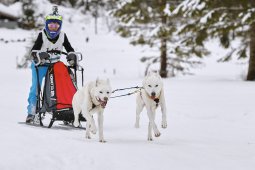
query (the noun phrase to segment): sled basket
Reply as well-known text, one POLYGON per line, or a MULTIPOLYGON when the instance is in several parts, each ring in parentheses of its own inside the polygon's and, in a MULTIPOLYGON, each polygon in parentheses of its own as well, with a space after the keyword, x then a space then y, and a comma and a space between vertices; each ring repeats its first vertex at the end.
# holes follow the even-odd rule
MULTIPOLYGON (((42 106, 39 110, 39 115, 47 113, 45 112, 52 113, 52 118, 50 123, 48 127, 50 128, 54 122, 55 120, 62 121, 72 123, 74 119, 74 115, 72 105, 72 100, 74 95, 77 90, 77 87, 75 77, 71 69, 64 64, 63 62, 59 61, 49 66, 45 77, 45 81, 44 85, 42 102, 42 106)), ((43 125, 42 123, 41 121, 41 125, 43 125)))

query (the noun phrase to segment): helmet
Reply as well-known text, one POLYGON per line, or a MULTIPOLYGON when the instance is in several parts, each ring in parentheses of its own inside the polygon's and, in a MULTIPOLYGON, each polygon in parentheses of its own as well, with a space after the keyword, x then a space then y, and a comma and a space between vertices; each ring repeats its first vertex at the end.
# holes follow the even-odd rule
POLYGON ((58 11, 57 6, 54 6, 53 9, 53 13, 46 16, 45 19, 45 27, 46 33, 48 37, 48 38, 53 39, 58 36, 61 30, 62 24, 62 16, 58 14, 58 11))

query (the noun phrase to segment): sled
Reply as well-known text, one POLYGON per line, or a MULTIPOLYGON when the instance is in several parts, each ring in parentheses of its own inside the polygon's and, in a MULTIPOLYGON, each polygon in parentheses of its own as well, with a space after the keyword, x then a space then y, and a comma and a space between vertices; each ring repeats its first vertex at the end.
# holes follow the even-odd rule
MULTIPOLYGON (((82 86, 83 84, 83 73, 84 69, 78 64, 83 58, 81 53, 75 52, 70 52, 76 55, 75 63, 71 67, 71 65, 67 66, 61 61, 53 63, 42 63, 38 54, 41 51, 31 51, 37 53, 37 61, 35 65, 37 76, 37 97, 36 110, 36 114, 39 118, 40 126, 44 126, 45 122, 48 120, 47 124, 48 128, 51 128, 55 121, 62 121, 66 125, 72 125, 74 118, 74 114, 72 106, 72 100, 73 96, 77 90, 77 72, 80 71, 82 76, 82 86), (43 90, 42 91, 39 82, 39 75, 38 71, 39 67, 48 67, 44 82, 43 90)), ((67 53, 59 51, 54 50, 47 53, 52 53, 61 55, 62 54, 67 55, 67 53)), ((79 121, 87 121, 80 113, 79 117, 79 121)))

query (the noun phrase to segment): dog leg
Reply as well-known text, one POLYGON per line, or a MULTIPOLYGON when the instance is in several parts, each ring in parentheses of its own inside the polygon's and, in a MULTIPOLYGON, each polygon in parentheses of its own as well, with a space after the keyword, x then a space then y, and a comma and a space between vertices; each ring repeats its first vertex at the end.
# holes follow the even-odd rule
POLYGON ((150 122, 149 121, 148 128, 148 141, 153 141, 152 134, 152 127, 150 122))
POLYGON ((91 115, 91 122, 90 131, 94 134, 96 134, 97 130, 94 119, 91 115))
POLYGON ((79 116, 76 114, 74 114, 74 121, 73 123, 74 127, 77 127, 75 128, 79 127, 79 120, 78 122, 79 116))
POLYGON ((74 118, 73 125, 75 127, 79 127, 80 123, 79 122, 79 114, 81 111, 81 109, 77 108, 77 106, 73 107, 74 114, 74 118))
POLYGON ((107 141, 104 140, 103 129, 103 118, 104 120, 103 116, 103 112, 99 112, 98 115, 98 121, 99 135, 99 142, 105 143, 107 141))
POLYGON ((136 110, 136 119, 135 128, 139 128, 140 114, 142 111, 144 107, 144 104, 141 104, 141 102, 137 101, 136 110))
POLYGON ((160 136, 160 133, 155 123, 155 109, 153 112, 150 107, 147 107, 147 113, 149 120, 151 126, 152 126, 155 136, 158 137, 160 136))
POLYGON ((155 137, 159 137, 161 134, 158 129, 155 123, 155 113, 156 115, 155 111, 156 110, 152 111, 152 117, 155 127, 156 130, 154 130, 155 137))
POLYGON ((91 139, 90 133, 91 119, 91 115, 90 115, 88 113, 84 115, 86 116, 85 117, 87 121, 86 126, 86 137, 87 139, 91 139))
POLYGON ((167 128, 167 122, 166 117, 166 113, 165 109, 162 108, 161 111, 162 109, 162 118, 161 127, 163 128, 167 128))
POLYGON ((88 122, 86 124, 86 137, 87 139, 91 139, 89 126, 90 126, 88 122))
POLYGON ((167 128, 167 124, 166 111, 166 107, 164 93, 163 89, 161 93, 161 97, 160 102, 161 100, 160 104, 162 115, 162 123, 161 124, 162 128, 167 128))

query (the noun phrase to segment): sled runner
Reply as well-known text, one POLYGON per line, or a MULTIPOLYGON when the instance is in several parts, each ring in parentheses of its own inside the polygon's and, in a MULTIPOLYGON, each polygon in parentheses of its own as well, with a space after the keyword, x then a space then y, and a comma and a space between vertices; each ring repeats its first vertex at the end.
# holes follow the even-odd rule
MULTIPOLYGON (((78 64, 82 59, 82 54, 77 52, 71 52, 75 57, 72 61, 69 66, 65 65, 63 62, 59 61, 54 63, 50 63, 50 60, 46 61, 46 60, 39 57, 40 51, 31 51, 37 53, 35 61, 35 66, 37 74, 37 96, 36 113, 36 117, 40 120, 37 120, 43 127, 46 121, 50 129, 55 121, 63 121, 67 125, 72 124, 74 119, 74 115, 72 105, 72 100, 73 96, 77 90, 77 71, 80 71, 82 76, 82 86, 83 84, 83 68, 78 64), (47 72, 45 77, 43 90, 41 89, 38 76, 39 78, 38 68, 41 67, 48 67, 47 72)), ((69 55, 63 52, 54 50, 46 53, 53 54, 57 54, 62 55, 60 54, 69 55)), ((80 113, 79 121, 86 121, 84 117, 80 113)))
MULTIPOLYGON (((60 124, 62 123, 58 124, 58 126, 52 127, 56 130, 64 130, 68 131, 79 130, 83 130, 83 131, 87 129, 84 127, 74 128, 74 126, 70 124, 60 124)), ((32 123, 21 122, 17 122, 18 124, 22 126, 22 125, 27 126, 29 126, 33 128, 35 127, 38 128, 43 128, 48 129, 48 127, 46 126, 41 126, 40 124, 32 123)))

